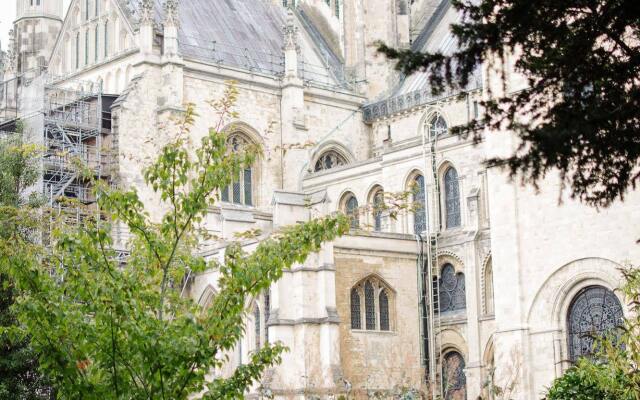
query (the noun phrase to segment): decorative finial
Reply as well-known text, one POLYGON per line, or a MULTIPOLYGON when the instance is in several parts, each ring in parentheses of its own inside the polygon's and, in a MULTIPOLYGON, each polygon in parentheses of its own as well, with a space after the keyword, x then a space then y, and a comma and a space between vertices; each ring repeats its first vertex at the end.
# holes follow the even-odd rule
POLYGON ((284 50, 294 50, 299 51, 299 49, 297 37, 298 29, 295 25, 295 19, 293 11, 290 7, 287 11, 286 24, 283 28, 284 34, 284 50))
POLYGON ((179 21, 178 10, 178 0, 165 0, 164 7, 165 17, 164 21, 165 25, 170 25, 177 26, 179 21))
POLYGON ((154 1, 152 0, 141 0, 141 5, 140 22, 143 24, 150 23, 153 21, 154 13, 154 1))

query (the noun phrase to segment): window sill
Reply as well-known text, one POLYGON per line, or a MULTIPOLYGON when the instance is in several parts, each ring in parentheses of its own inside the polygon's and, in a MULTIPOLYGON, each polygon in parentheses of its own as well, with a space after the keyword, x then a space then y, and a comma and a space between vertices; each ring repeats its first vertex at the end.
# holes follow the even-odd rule
POLYGON ((354 334, 368 334, 377 335, 375 334, 386 336, 395 336, 397 332, 390 330, 391 331, 370 330, 354 329, 350 329, 350 331, 354 334))

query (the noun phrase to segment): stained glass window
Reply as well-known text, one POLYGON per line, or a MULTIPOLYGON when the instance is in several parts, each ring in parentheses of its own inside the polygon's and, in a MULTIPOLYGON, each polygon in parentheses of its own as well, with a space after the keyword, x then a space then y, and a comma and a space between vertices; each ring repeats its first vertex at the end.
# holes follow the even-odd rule
POLYGON ((591 286, 582 290, 573 300, 568 312, 568 343, 570 360, 575 362, 581 357, 588 356, 593 353, 593 346, 595 338, 611 331, 617 327, 621 326, 623 315, 622 307, 616 295, 610 290, 601 286, 591 286))
POLYGON ((461 310, 466 308, 465 286, 464 275, 463 273, 456 273, 454 267, 450 264, 445 264, 442 269, 438 287, 439 297, 439 309, 441 313, 452 311, 461 310))
POLYGON ((98 49, 99 45, 99 27, 100 26, 96 25, 94 31, 94 45, 95 49, 94 50, 94 61, 97 62, 98 60, 99 53, 98 49))
POLYGON ((465 363, 464 359, 460 353, 453 351, 446 354, 443 359, 442 368, 443 390, 445 400, 466 400, 466 388, 465 363))
POLYGON ((374 228, 375 232, 380 232, 382 229, 382 215, 384 208, 384 196, 382 191, 378 191, 374 196, 373 203, 374 228))
POLYGON ((367 281, 364 286, 365 302, 365 307, 366 329, 369 330, 376 330, 376 320, 374 298, 374 289, 372 283, 369 281, 367 281))
POLYGON ((361 318, 361 306, 360 295, 357 289, 353 288, 351 291, 351 329, 362 329, 361 318))
MULTIPOLYGON (((229 186, 221 190, 221 201, 250 206, 253 205, 253 171, 250 167, 242 171, 237 179, 229 186)), ((230 135, 227 142, 232 151, 236 152, 241 150, 249 144, 243 136, 236 134, 230 135)))
POLYGON ((352 229, 357 229, 359 226, 359 212, 357 199, 352 194, 346 201, 345 207, 345 211, 346 215, 350 218, 350 224, 352 229))
POLYGON ((337 152, 333 150, 329 150, 321 155, 316 162, 314 169, 315 172, 318 172, 346 165, 347 163, 346 159, 342 155, 337 152))
POLYGON ((447 124, 443 117, 439 114, 435 114, 432 118, 429 123, 429 138, 435 138, 442 135, 446 134, 448 130, 447 124))
POLYGON ((257 304, 256 305, 255 303, 253 312, 254 316, 255 341, 255 348, 260 350, 261 346, 261 333, 260 314, 260 310, 257 304))
POLYGON ((426 207, 425 209, 426 200, 425 183, 423 175, 417 175, 414 179, 413 190, 415 191, 414 198, 414 233, 418 234, 424 232, 426 229, 426 207))
POLYGON ((80 32, 76 33, 75 46, 75 68, 77 69, 79 68, 80 58, 80 32))
POLYGON ((380 331, 390 331, 389 314, 389 302, 386 290, 382 289, 379 295, 379 302, 380 324, 380 331))
POLYGON ((457 171, 453 168, 449 168, 446 172, 444 177, 445 195, 446 225, 447 228, 459 227, 461 224, 459 184, 457 171))

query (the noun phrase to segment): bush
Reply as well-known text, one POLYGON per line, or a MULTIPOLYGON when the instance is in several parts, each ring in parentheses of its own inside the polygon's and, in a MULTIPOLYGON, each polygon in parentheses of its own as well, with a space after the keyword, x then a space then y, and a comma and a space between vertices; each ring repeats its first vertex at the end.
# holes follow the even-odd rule
POLYGON ((555 380, 548 392, 545 400, 636 400, 635 395, 629 390, 630 386, 625 375, 604 364, 598 364, 589 360, 583 359, 575 366, 571 368, 561 377, 555 380))

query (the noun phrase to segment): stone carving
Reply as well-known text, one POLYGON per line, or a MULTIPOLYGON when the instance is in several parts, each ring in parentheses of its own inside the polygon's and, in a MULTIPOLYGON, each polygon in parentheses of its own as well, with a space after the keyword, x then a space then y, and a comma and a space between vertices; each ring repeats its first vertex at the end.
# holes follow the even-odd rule
POLYGON ((164 20, 165 26, 177 26, 179 21, 178 8, 178 4, 179 6, 178 0, 166 0, 164 4, 165 19, 164 20))
POLYGON ((294 50, 299 51, 298 38, 297 36, 298 32, 298 28, 294 25, 295 18, 292 10, 290 8, 287 12, 286 24, 283 28, 284 34, 284 44, 283 50, 294 50))
POLYGON ((154 0, 141 0, 140 9, 140 24, 149 24, 153 22, 154 12, 154 0))

